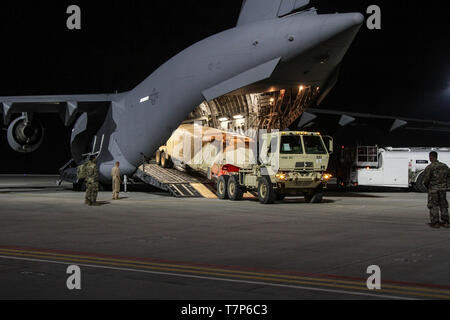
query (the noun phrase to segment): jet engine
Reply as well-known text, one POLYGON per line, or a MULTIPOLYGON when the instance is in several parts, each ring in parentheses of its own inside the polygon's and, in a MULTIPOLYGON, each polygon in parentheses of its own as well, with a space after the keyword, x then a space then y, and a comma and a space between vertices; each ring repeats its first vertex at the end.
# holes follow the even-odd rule
POLYGON ((41 122, 35 119, 31 119, 26 115, 18 118, 11 123, 8 129, 7 135, 7 139, 10 146, 14 151, 22 153, 30 153, 36 151, 41 145, 44 139, 44 129, 41 122))

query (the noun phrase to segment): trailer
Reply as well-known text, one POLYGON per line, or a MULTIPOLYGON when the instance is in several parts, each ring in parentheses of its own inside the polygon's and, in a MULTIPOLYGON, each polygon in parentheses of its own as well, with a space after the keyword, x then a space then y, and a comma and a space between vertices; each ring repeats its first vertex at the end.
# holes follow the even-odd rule
POLYGON ((426 168, 430 164, 429 157, 429 153, 433 151, 437 152, 439 156, 439 161, 444 163, 450 166, 450 148, 396 148, 390 147, 384 148, 380 148, 376 146, 362 146, 355 149, 357 150, 346 150, 346 151, 341 163, 345 163, 349 158, 349 153, 353 158, 353 162, 349 167, 350 173, 346 184, 352 186, 388 187, 412 189, 418 192, 425 192, 427 191, 423 183, 423 174, 426 168))

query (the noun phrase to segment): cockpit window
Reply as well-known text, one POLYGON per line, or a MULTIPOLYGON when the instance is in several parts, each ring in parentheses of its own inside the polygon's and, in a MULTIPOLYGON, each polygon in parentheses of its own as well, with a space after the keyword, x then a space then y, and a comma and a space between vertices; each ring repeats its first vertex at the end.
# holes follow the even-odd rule
POLYGON ((306 154, 327 154, 327 152, 322 140, 319 136, 303 136, 306 154))
POLYGON ((281 140, 281 154, 303 154, 303 149, 300 136, 283 136, 281 140))

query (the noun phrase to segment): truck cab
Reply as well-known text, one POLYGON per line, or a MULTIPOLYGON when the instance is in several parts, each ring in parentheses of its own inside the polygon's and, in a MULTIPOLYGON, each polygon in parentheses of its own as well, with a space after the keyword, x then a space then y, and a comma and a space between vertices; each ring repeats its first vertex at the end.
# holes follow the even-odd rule
POLYGON ((288 196, 295 196, 304 195, 306 202, 322 202, 324 188, 331 177, 327 172, 330 156, 333 151, 333 141, 331 137, 327 137, 328 141, 328 147, 320 133, 291 131, 285 131, 266 134, 262 136, 259 158, 260 163, 246 168, 237 168, 231 165, 223 166, 218 183, 218 196, 222 199, 240 200, 244 192, 252 192, 257 193, 261 203, 268 204, 272 203, 276 200, 281 200, 288 196))

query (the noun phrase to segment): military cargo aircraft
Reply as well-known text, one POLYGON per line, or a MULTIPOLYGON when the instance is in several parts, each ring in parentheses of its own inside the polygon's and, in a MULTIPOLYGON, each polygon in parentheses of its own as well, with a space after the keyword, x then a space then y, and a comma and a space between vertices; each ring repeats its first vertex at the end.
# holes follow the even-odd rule
POLYGON ((178 54, 162 65, 146 79, 131 91, 111 94, 0 97, 0 107, 5 124, 9 127, 7 135, 10 146, 17 152, 34 152, 44 140, 44 128, 32 115, 39 113, 59 113, 67 126, 72 127, 71 150, 74 164, 79 164, 92 154, 97 154, 101 181, 109 184, 111 169, 118 160, 121 164, 122 173, 131 176, 140 164, 143 155, 150 156, 169 139, 173 132, 200 104, 226 96, 242 96, 254 93, 297 91, 298 104, 292 114, 298 118, 311 101, 321 102, 336 83, 343 58, 361 27, 364 17, 359 13, 331 14, 320 15, 315 8, 311 7, 308 0, 244 0, 237 26, 196 43, 178 54), (303 99, 302 92, 308 96, 303 99))

